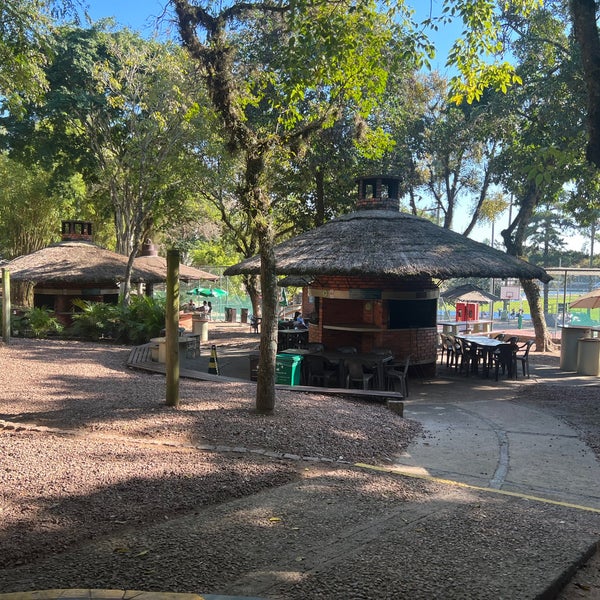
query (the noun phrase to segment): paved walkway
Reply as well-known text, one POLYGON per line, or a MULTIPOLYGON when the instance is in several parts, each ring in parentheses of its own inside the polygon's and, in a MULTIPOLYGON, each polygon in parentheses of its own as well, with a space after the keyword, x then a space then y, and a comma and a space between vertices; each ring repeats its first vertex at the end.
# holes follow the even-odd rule
MULTIPOLYGON (((397 461, 400 471, 410 474, 437 477, 476 486, 501 490, 600 509, 600 464, 593 453, 579 438, 577 432, 562 421, 542 410, 511 402, 518 385, 534 385, 539 381, 565 381, 565 374, 537 368, 537 374, 528 381, 520 379, 516 382, 503 380, 502 385, 457 378, 413 385, 410 397, 405 402, 405 417, 420 421, 427 432, 426 437, 416 441, 397 461)), ((579 376, 572 374, 567 377, 570 386, 597 385, 597 378, 579 376)))

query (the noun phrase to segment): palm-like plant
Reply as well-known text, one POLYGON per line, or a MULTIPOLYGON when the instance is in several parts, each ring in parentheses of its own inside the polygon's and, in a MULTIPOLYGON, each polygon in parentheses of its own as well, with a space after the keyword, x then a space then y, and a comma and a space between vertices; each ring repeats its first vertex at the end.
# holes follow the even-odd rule
POLYGON ((59 333, 63 331, 63 326, 54 315, 54 312, 44 307, 34 307, 26 312, 23 321, 26 325, 27 329, 30 329, 36 338, 44 338, 50 333, 59 333))

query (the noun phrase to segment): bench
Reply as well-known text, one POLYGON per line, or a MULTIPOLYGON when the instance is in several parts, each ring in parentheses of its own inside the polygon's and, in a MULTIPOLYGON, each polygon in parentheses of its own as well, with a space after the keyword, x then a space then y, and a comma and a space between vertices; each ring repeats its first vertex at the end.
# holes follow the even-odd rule
POLYGON ((141 363, 152 362, 152 350, 158 350, 158 343, 147 343, 142 345, 134 347, 130 352, 127 362, 128 365, 133 365, 141 363))

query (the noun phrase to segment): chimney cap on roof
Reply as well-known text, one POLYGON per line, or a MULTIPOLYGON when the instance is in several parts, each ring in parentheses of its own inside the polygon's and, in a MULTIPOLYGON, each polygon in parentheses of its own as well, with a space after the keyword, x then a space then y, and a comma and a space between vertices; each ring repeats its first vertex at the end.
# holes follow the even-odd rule
POLYGON ((63 241, 72 240, 81 240, 92 241, 92 223, 88 221, 76 220, 62 220, 61 225, 62 239, 63 241))
POLYGON ((142 244, 142 248, 140 256, 158 256, 158 251, 156 247, 149 238, 142 244))
POLYGON ((362 210, 374 209, 393 210, 399 211, 399 189, 402 178, 398 176, 386 175, 372 175, 360 177, 356 181, 358 184, 358 194, 357 209, 362 210))

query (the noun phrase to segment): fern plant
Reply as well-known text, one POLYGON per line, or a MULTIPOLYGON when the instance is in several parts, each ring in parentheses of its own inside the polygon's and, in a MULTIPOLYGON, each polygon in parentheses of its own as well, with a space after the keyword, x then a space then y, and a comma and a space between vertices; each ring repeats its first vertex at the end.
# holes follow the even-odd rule
POLYGON ((81 311, 73 315, 72 333, 85 339, 96 340, 108 338, 125 343, 139 344, 147 342, 150 338, 158 336, 165 325, 165 299, 156 299, 144 296, 133 296, 128 306, 91 302, 79 299, 72 302, 81 311))
POLYGON ((44 307, 34 307, 27 311, 22 322, 26 323, 26 328, 30 330, 36 338, 43 338, 52 333, 59 333, 63 331, 63 326, 54 315, 54 312, 44 307))
POLYGON ((80 299, 74 299, 73 304, 81 311, 73 314, 73 324, 70 331, 76 336, 96 341, 105 338, 115 338, 119 327, 120 316, 119 307, 112 304, 97 302, 91 302, 80 299))

